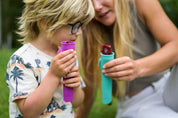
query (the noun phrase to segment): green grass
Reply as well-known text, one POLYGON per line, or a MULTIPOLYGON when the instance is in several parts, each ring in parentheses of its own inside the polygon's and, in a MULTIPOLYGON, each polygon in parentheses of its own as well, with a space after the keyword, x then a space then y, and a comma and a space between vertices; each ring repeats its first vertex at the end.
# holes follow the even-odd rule
MULTIPOLYGON (((9 90, 6 84, 5 78, 6 76, 6 67, 10 57, 15 50, 0 49, 0 118, 9 118, 9 109, 8 104, 9 90)), ((106 105, 102 104, 101 94, 101 90, 99 89, 97 93, 97 96, 94 104, 89 115, 89 118, 114 118, 116 113, 117 105, 117 100, 113 98, 113 102, 112 105, 106 105)))
POLYGON ((4 50, 4 49, 2 50, 1 48, 0 53, 0 118, 7 118, 9 117, 9 113, 8 113, 9 111, 8 104, 9 90, 6 84, 6 67, 9 59, 11 55, 15 50, 4 50))
POLYGON ((112 105, 106 105, 102 103, 101 92, 100 88, 97 92, 97 96, 94 104, 92 108, 88 118, 115 118, 117 107, 117 99, 113 98, 112 103, 112 105))

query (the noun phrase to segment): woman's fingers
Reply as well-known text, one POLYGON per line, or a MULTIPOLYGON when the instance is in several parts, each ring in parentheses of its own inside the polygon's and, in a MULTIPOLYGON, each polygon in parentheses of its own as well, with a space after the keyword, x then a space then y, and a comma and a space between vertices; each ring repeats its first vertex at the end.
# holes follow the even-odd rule
POLYGON ((123 64, 132 60, 128 57, 120 57, 122 58, 118 58, 110 61, 103 65, 103 69, 114 67, 114 66, 123 64))
POLYGON ((135 68, 133 67, 134 65, 133 64, 129 62, 130 63, 119 64, 121 65, 116 65, 110 68, 107 68, 103 69, 102 73, 103 72, 104 73, 108 73, 115 72, 122 71, 130 69, 131 69, 135 68))
POLYGON ((132 70, 127 70, 123 71, 115 72, 110 73, 106 73, 105 76, 108 76, 114 78, 126 76, 133 75, 134 73, 134 71, 132 70))

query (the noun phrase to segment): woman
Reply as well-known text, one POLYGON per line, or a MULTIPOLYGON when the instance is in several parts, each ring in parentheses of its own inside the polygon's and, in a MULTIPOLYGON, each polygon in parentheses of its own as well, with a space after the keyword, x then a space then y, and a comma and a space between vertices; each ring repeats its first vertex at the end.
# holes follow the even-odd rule
POLYGON ((103 66, 103 73, 107 76, 111 77, 114 80, 113 91, 114 96, 118 97, 120 101, 117 116, 117 118, 125 117, 134 118, 145 118, 149 116, 149 118, 156 117, 164 118, 172 117, 170 118, 178 117, 177 113, 176 113, 169 108, 163 105, 164 104, 161 96, 161 90, 169 75, 168 69, 178 62, 178 49, 177 51, 178 43, 178 32, 176 27, 167 16, 163 10, 160 4, 157 0, 108 0, 92 0, 95 11, 95 17, 83 31, 83 40, 80 40, 82 45, 82 55, 81 59, 84 76, 87 86, 85 89, 85 97, 84 104, 79 109, 76 116, 78 118, 86 118, 94 100, 96 93, 96 89, 98 85, 100 78, 98 62, 102 45, 105 44, 110 44, 115 52, 115 59, 109 62, 103 66), (151 116, 148 111, 149 111, 154 115, 151 116), (162 104, 161 108, 157 107, 162 104), (160 110, 158 112, 154 109, 160 110))

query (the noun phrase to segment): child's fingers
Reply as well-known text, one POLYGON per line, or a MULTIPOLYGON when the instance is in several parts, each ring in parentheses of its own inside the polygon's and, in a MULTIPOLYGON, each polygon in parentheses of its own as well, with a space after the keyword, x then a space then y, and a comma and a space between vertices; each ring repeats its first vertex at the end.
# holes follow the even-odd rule
POLYGON ((61 52, 58 54, 57 55, 58 58, 62 58, 72 53, 77 53, 72 49, 71 49, 61 52))
POLYGON ((54 57, 51 63, 50 68, 51 71, 49 71, 60 77, 62 77, 66 75, 69 71, 72 71, 70 70, 74 67, 76 59, 76 52, 72 50, 66 50, 68 51, 61 52, 56 56, 54 57))
MULTIPOLYGON (((69 60, 65 63, 63 64, 65 68, 66 68, 71 65, 75 65, 76 59, 76 57, 73 57, 73 58, 69 60)), ((72 69, 71 67, 70 71, 72 69)))
POLYGON ((62 53, 62 57, 58 58, 59 59, 61 63, 65 63, 72 59, 73 58, 75 58, 76 53, 74 52, 70 53, 67 55, 63 55, 62 53))
POLYGON ((65 65, 64 70, 66 73, 66 74, 70 72, 68 71, 72 71, 71 70, 75 65, 75 61, 69 60, 71 61, 66 63, 69 63, 65 65))
POLYGON ((80 75, 79 71, 78 68, 79 70, 78 66, 74 66, 71 70, 65 77, 67 78, 71 78, 72 76, 72 78, 77 77, 81 76, 80 75))
POLYGON ((69 60, 69 61, 65 63, 61 63, 61 61, 57 60, 53 60, 55 61, 53 62, 57 64, 53 64, 54 65, 56 66, 52 66, 52 63, 51 65, 51 66, 50 66, 55 73, 56 73, 57 71, 58 75, 62 76, 66 75, 70 70, 71 72, 71 70, 75 65, 76 57, 73 58, 69 60))
POLYGON ((80 86, 81 81, 80 77, 75 77, 77 78, 71 78, 67 80, 63 81, 63 84, 65 84, 65 86, 74 88, 80 86))
POLYGON ((65 84, 76 83, 81 81, 80 77, 75 77, 77 78, 71 78, 64 81, 62 82, 65 84))
POLYGON ((71 72, 75 72, 79 71, 79 67, 78 66, 74 66, 76 67, 72 68, 71 72))
POLYGON ((80 86, 80 82, 76 82, 78 83, 65 84, 66 87, 75 88, 80 86))
POLYGON ((72 78, 77 77, 79 76, 79 72, 73 72, 69 71, 71 72, 69 73, 64 77, 68 78, 72 78))

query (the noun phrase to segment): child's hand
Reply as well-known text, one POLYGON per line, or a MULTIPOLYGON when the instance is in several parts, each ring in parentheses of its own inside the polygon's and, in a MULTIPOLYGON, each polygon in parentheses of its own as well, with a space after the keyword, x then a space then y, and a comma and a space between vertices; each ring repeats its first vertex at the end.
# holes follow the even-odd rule
POLYGON ((81 81, 81 79, 79 71, 78 66, 74 66, 76 67, 73 67, 71 71, 70 70, 70 74, 69 72, 65 77, 66 78, 71 78, 62 82, 68 87, 75 88, 80 87, 81 81))
POLYGON ((68 51, 61 52, 55 56, 51 62, 50 69, 49 67, 49 72, 50 72, 54 75, 58 77, 59 79, 64 76, 71 71, 72 68, 74 67, 76 59, 76 53, 75 51, 71 49, 72 50, 66 50, 68 51))

